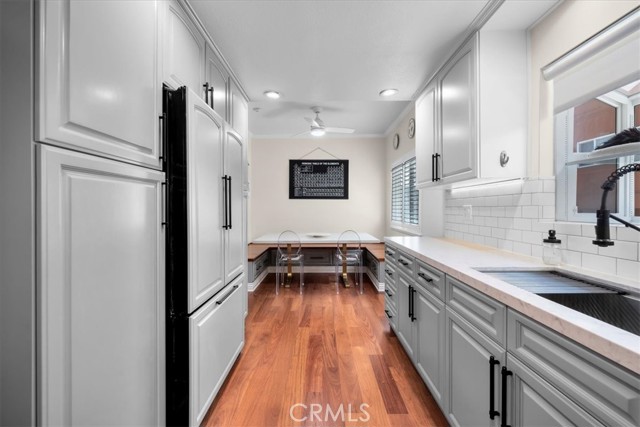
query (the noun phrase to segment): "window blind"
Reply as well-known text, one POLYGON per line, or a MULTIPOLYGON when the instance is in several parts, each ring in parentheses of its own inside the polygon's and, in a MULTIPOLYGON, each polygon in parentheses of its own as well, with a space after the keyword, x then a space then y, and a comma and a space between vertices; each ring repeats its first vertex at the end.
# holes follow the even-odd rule
POLYGON ((416 186, 416 159, 414 157, 406 161, 393 167, 391 173, 392 186, 391 203, 391 218, 392 222, 402 223, 412 225, 419 225, 419 192, 416 186))

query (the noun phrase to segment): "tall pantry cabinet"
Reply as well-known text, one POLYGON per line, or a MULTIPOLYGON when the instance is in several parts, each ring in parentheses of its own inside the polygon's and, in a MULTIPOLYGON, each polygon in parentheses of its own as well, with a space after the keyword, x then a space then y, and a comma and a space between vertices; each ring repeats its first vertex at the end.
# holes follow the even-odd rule
MULTIPOLYGON (((182 71, 172 73, 166 67, 167 57, 188 53, 178 45, 184 38, 170 39, 169 1, 7 1, 0 2, 0 71, 3 81, 0 94, 0 249, 0 425, 163 425, 165 421, 165 214, 162 130, 162 83, 196 85, 193 90, 203 94, 205 35, 201 33, 201 72, 191 73, 192 81, 178 79, 182 71)), ((242 249, 234 259, 236 271, 244 269, 244 240, 232 244, 242 249)), ((229 129, 228 141, 240 140, 240 163, 246 162, 246 149, 240 136, 229 129)), ((244 237, 245 209, 234 216, 244 237)), ((185 12, 183 2, 170 2, 176 11, 185 12)), ((239 176, 239 186, 247 179, 239 176)))

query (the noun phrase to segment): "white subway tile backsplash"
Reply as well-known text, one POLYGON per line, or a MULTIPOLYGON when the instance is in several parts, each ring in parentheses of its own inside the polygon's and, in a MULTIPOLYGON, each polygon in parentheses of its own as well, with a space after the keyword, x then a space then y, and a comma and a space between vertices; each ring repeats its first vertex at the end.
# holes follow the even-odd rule
POLYGON ((616 259, 599 255, 595 255, 587 253, 582 253, 582 267, 586 269, 592 270, 607 274, 615 275, 617 267, 616 266, 616 259))
POLYGON ((627 278, 633 280, 640 281, 640 262, 629 261, 622 259, 617 259, 617 275, 621 277, 627 278))
POLYGON ((613 246, 605 247, 598 247, 598 254, 600 255, 622 259, 630 260, 635 261, 638 259, 638 245, 637 243, 621 241, 616 241, 613 246))
POLYGON ((610 234, 615 243, 614 247, 600 248, 592 244, 595 234, 593 224, 577 223, 555 222, 555 180, 551 178, 525 180, 518 186, 487 187, 463 190, 455 193, 447 192, 445 204, 445 237, 468 241, 536 257, 542 258, 542 239, 547 236, 548 229, 555 229, 561 241, 563 263, 616 275, 640 281, 640 234, 634 230, 619 226, 613 221, 610 230, 610 234), (472 220, 464 217, 463 205, 471 205, 473 210, 472 220))

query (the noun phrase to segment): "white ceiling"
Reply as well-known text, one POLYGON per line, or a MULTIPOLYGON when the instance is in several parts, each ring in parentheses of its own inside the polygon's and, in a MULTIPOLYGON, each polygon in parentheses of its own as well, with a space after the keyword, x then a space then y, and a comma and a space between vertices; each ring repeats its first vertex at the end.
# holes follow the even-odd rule
MULTIPOLYGON (((384 135, 443 61, 463 39, 470 24, 486 4, 487 0, 422 0, 410 1, 352 0, 293 0, 287 1, 253 0, 234 1, 188 0, 250 98, 249 129, 254 136, 289 137, 308 130, 309 126, 303 117, 313 117, 311 106, 319 106, 323 111, 321 117, 327 126, 356 128, 355 136, 384 135), (384 88, 396 88, 400 93, 384 100, 377 95, 384 88), (281 100, 267 100, 263 93, 267 90, 276 90, 282 94, 281 100)), ((548 4, 556 1, 516 0, 517 4, 548 4)), ((517 15, 523 20, 521 7, 517 15)))

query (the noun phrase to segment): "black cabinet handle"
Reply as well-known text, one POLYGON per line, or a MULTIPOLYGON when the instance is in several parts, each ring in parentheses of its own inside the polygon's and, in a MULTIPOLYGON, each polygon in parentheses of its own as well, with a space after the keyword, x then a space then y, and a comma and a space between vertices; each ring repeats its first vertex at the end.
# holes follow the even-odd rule
POLYGON ((165 154, 166 129, 166 113, 163 113, 163 114, 159 116, 159 130, 160 136, 159 159, 163 161, 164 162, 165 157, 164 152, 165 154))
POLYGON ((408 290, 408 317, 411 318, 412 316, 412 294, 411 289, 412 291, 412 287, 413 286, 409 285, 408 290))
POLYGON ((435 181, 439 181, 440 180, 439 171, 439 164, 438 160, 440 156, 440 154, 436 153, 435 156, 435 181))
POLYGON ((385 273, 389 276, 391 277, 393 276, 392 272, 388 269, 385 269, 385 273))
POLYGON ((387 251, 385 251, 385 254, 389 256, 393 256, 393 252, 387 251))
POLYGON ((385 310, 385 312, 386 316, 390 319, 394 316, 390 315, 389 310, 385 310))
POLYGON ((509 371, 504 365, 501 369, 502 381, 502 416, 501 427, 512 427, 507 424, 507 377, 513 375, 512 371, 509 371))
POLYGON ((385 288, 385 292, 389 297, 393 297, 393 294, 388 291, 390 290, 386 289, 385 288))
POLYGON ((234 285, 232 289, 225 295, 220 299, 221 300, 216 301, 216 305, 221 305, 225 300, 229 298, 234 291, 240 286, 238 285, 234 285))
POLYGON ((500 364, 499 360, 495 359, 495 356, 490 356, 489 361, 490 381, 490 385, 489 398, 490 396, 489 411, 490 418, 492 421, 495 417, 500 415, 500 413, 494 409, 495 403, 495 381, 494 366, 500 364))
POLYGON ((411 316, 411 321, 413 322, 418 319, 415 316, 415 293, 417 292, 413 286, 411 286, 411 313, 410 318, 411 316))
POLYGON ((228 183, 228 212, 229 210, 228 217, 228 229, 232 229, 232 178, 233 177, 229 176, 227 177, 228 183))
POLYGON ((435 154, 432 154, 431 159, 432 157, 432 182, 434 182, 436 181, 435 174, 435 154))
POLYGON ((418 276, 425 280, 427 282, 433 282, 433 279, 429 277, 425 274, 421 272, 418 272, 418 276))
POLYGON ((209 98, 210 86, 208 82, 204 83, 206 84, 203 84, 205 95, 205 101, 210 107, 209 98))
POLYGON ((398 262, 403 265, 406 266, 410 265, 409 264, 408 262, 403 259, 399 259, 398 262))

